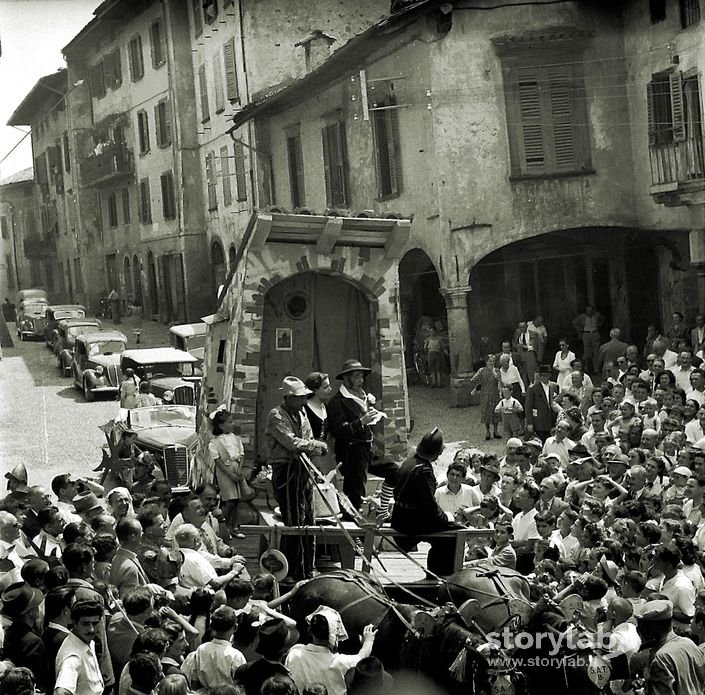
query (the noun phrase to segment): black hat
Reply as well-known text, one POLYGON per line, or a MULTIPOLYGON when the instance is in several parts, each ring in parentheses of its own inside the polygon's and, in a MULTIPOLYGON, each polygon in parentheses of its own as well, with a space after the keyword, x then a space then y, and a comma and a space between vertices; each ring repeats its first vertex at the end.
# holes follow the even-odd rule
POLYGON ((2 603, 2 611, 6 616, 15 617, 25 614, 35 607, 39 606, 43 599, 43 595, 41 591, 32 587, 28 584, 24 582, 18 582, 5 589, 0 596, 0 600, 2 603))
POLYGON ((568 452, 570 456, 582 457, 586 457, 591 456, 590 451, 586 448, 584 444, 578 443, 577 445, 571 448, 568 452))
POLYGON ((344 678, 348 693, 350 694, 359 692, 363 693, 381 693, 382 691, 391 687, 393 683, 393 677, 386 672, 380 660, 377 657, 371 656, 362 659, 352 668, 347 671, 344 678))
POLYGON ((298 641, 299 637, 299 632, 295 628, 288 626, 283 619, 278 618, 269 620, 260 625, 256 640, 255 651, 264 657, 276 657, 286 651, 298 641))
POLYGON ((431 432, 424 434, 416 449, 416 453, 423 458, 434 459, 438 457, 444 450, 443 435, 439 428, 435 427, 431 432))
POLYGON ((552 367, 547 364, 543 364, 538 366, 537 373, 542 374, 552 374, 552 367))
POLYGON ((353 372, 357 371, 361 371, 367 374, 367 373, 371 372, 371 369, 362 365, 361 361, 354 359, 349 359, 345 361, 339 373, 337 374, 336 379, 341 380, 344 375, 353 372))

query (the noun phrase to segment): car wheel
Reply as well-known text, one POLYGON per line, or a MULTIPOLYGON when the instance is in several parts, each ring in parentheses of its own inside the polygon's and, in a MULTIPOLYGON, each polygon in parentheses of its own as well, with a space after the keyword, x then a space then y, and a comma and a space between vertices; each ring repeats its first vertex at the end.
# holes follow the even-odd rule
POLYGON ((83 381, 83 393, 84 397, 87 402, 91 402, 95 400, 95 395, 90 388, 87 381, 83 381))

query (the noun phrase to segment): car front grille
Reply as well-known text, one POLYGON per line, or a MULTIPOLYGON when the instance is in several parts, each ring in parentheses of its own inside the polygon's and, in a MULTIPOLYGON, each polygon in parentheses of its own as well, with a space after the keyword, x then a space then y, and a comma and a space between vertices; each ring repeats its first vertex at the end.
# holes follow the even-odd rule
POLYGON ((106 367, 105 371, 107 380, 110 386, 117 387, 120 385, 120 369, 118 365, 113 364, 106 367))
POLYGON ((189 385, 182 385, 174 389, 174 403, 180 405, 195 405, 195 395, 193 387, 189 385))
POLYGON ((163 451, 164 462, 167 480, 172 487, 188 485, 188 451, 186 446, 177 444, 165 447, 163 451))

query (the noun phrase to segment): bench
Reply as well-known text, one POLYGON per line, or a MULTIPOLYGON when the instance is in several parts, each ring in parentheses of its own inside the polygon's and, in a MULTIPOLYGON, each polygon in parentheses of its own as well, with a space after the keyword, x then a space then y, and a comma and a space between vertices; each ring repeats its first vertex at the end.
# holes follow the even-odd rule
MULTIPOLYGON (((261 552, 267 548, 279 548, 282 536, 298 536, 314 537, 328 545, 333 545, 339 548, 342 568, 353 569, 356 555, 346 536, 338 524, 328 525, 285 526, 279 517, 269 510, 260 510, 261 524, 241 525, 241 531, 246 534, 259 535, 262 541, 260 547, 261 552)), ((351 537, 362 542, 364 556, 368 562, 363 563, 362 572, 369 572, 369 563, 373 556, 376 540, 402 538, 406 536, 388 526, 377 527, 373 526, 361 527, 352 521, 343 521, 342 526, 351 537)), ((461 569, 464 562, 466 544, 468 540, 489 540, 492 532, 486 529, 462 528, 427 535, 434 538, 455 538, 454 561, 454 571, 461 569)))

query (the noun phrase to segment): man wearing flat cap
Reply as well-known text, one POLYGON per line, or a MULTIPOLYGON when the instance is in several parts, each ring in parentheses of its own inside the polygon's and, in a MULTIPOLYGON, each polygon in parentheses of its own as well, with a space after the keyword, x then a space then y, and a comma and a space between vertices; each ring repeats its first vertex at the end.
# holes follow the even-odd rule
POLYGON ((673 605, 670 600, 652 600, 638 606, 635 612, 637 619, 637 629, 642 641, 642 650, 648 649, 648 664, 646 670, 646 691, 655 695, 693 695, 705 692, 705 654, 689 638, 678 636, 672 631, 673 605))
MULTIPOLYGON (((288 526, 310 525, 314 524, 312 480, 299 454, 323 455, 328 452, 326 444, 314 439, 310 424, 303 410, 308 397, 312 393, 299 378, 288 376, 282 381, 283 402, 268 413, 265 435, 269 453, 268 463, 272 469, 272 483, 284 524, 288 526)), ((282 537, 281 549, 288 561, 292 578, 298 580, 311 577, 313 572, 314 552, 313 537, 282 537)))
POLYGON ((373 453, 373 433, 372 428, 384 415, 374 408, 375 397, 365 391, 365 379, 372 369, 364 366, 356 359, 349 359, 344 364, 336 378, 342 382, 338 391, 327 403, 328 420, 331 433, 335 440, 335 453, 336 461, 342 464, 341 471, 344 477, 343 490, 355 508, 359 509, 366 492, 365 487, 368 471, 372 463, 373 453))
MULTIPOLYGON (((404 550, 409 551, 425 535, 462 527, 448 518, 435 499, 436 481, 432 465, 433 461, 437 460, 444 449, 442 432, 436 427, 432 432, 426 433, 416 448, 416 452, 403 463, 399 471, 394 493, 395 502, 392 513, 391 526, 410 537, 398 538, 396 542, 404 550)), ((455 538, 424 538, 432 544, 427 561, 428 571, 441 576, 447 576, 453 573, 455 538)))

